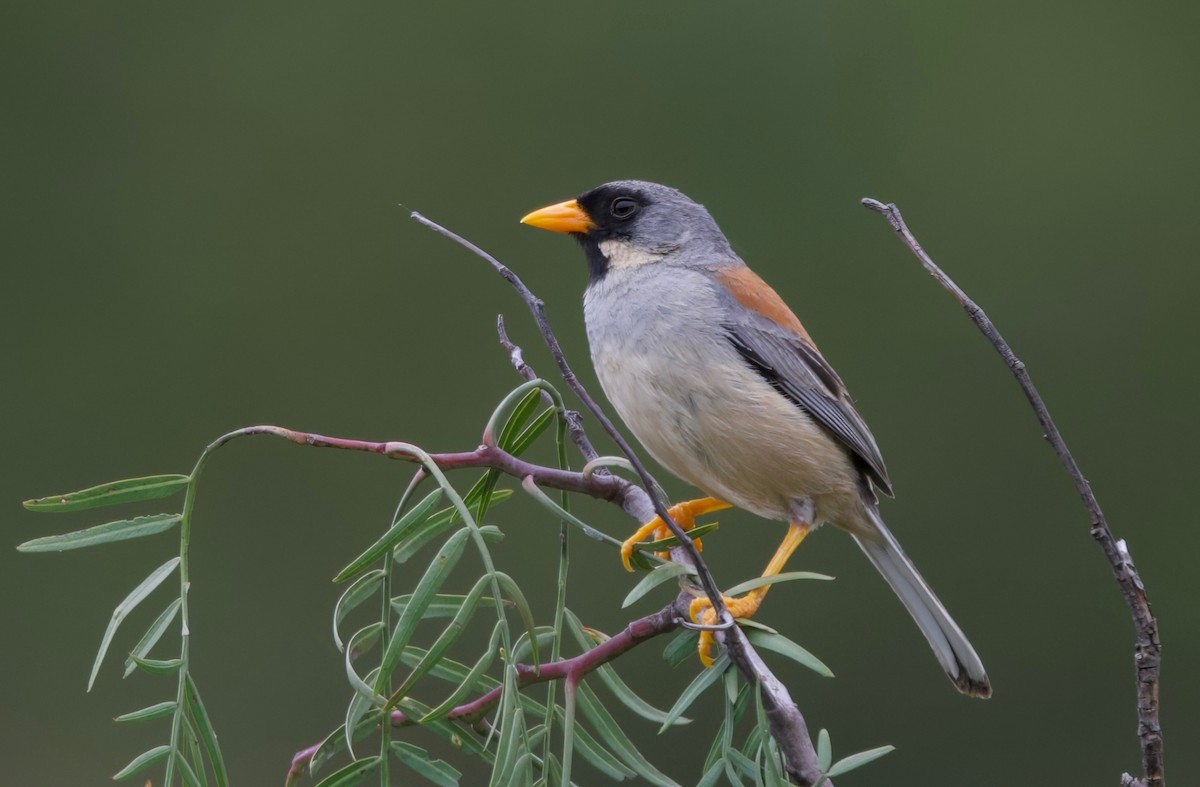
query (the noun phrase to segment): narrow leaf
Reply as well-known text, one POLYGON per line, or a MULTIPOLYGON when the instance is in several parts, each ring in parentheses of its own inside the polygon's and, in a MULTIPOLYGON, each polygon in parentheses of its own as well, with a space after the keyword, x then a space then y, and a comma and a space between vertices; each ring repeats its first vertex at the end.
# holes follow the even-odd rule
POLYGON ((674 787, 676 783, 652 765, 630 740, 621 727, 602 705, 593 691, 585 684, 579 684, 577 692, 577 701, 580 712, 592 722, 597 736, 606 743, 619 758, 639 775, 654 784, 674 787))
POLYGON ((652 589, 663 583, 688 573, 688 567, 678 563, 667 563, 657 567, 644 576, 627 595, 622 604, 622 608, 627 608, 647 594, 652 589))
POLYGON ((139 584, 114 610, 104 635, 88 681, 88 691, 90 692, 104 657, 118 628, 128 614, 174 571, 180 562, 180 557, 174 557, 156 569, 139 584))
POLYGON ((475 664, 449 696, 440 704, 419 718, 419 723, 423 725, 447 713, 459 704, 471 691, 480 677, 489 669, 497 653, 500 636, 503 630, 504 621, 498 620, 494 628, 486 650, 479 658, 475 664))
POLYGON ((346 715, 343 726, 344 735, 350 755, 354 757, 352 742, 357 739, 357 733, 361 722, 376 706, 382 706, 384 699, 370 694, 370 687, 379 675, 379 669, 374 669, 364 678, 360 678, 350 669, 348 673, 355 691, 347 707, 346 715))
POLYGON ((165 659, 153 659, 131 656, 135 666, 148 674, 155 675, 171 675, 177 672, 182 665, 182 660, 179 658, 165 659))
POLYGON ((171 474, 128 479, 111 482, 74 492, 28 500, 22 504, 30 511, 65 512, 146 500, 163 498, 184 491, 190 481, 190 476, 171 474))
POLYGON ((393 753, 399 761, 427 780, 442 787, 457 787, 462 774, 443 760, 431 760, 428 752, 423 748, 401 741, 392 741, 390 745, 393 753))
MULTIPOLYGON (((640 543, 635 546, 638 550, 650 552, 666 551, 678 545, 679 541, 673 534, 664 538, 655 541, 640 543)), ((712 522, 702 525, 698 525, 688 532, 689 537, 694 540, 717 530, 719 526, 719 522, 712 522)))
POLYGON ((512 445, 519 431, 523 428, 538 406, 543 394, 542 389, 536 388, 527 393, 517 405, 502 429, 497 444, 504 451, 511 452, 512 445))
POLYGON ((133 775, 166 757, 172 749, 169 745, 159 745, 137 756, 111 778, 115 780, 123 780, 133 775))
POLYGON ((85 529, 68 533, 37 538, 23 543, 17 547, 18 551, 29 553, 42 552, 59 552, 144 537, 168 530, 181 520, 181 514, 159 514, 111 522, 85 529))
POLYGON ((496 571, 493 575, 501 590, 515 606, 523 622, 531 643, 533 664, 535 668, 540 668, 540 659, 538 641, 535 630, 536 626, 530 606, 525 596, 515 581, 507 573, 496 571))
MULTIPOLYGON (((604 683, 625 706, 648 720, 661 724, 667 721, 667 713, 649 704, 624 682, 610 663, 599 666, 596 672, 604 683)), ((595 639, 586 634, 578 617, 568 609, 564 609, 564 618, 567 626, 582 649, 586 650, 598 644, 595 639)), ((691 719, 682 716, 673 720, 671 724, 680 725, 691 723, 691 719)))
POLYGON ((146 631, 127 659, 124 677, 128 677, 137 667, 133 657, 145 659, 149 652, 161 638, 176 616, 183 602, 180 598, 176 598, 170 603, 146 631))
MULTIPOLYGON (((638 775, 603 746, 587 729, 577 722, 572 728, 573 732, 573 748, 590 763, 608 777, 618 781, 623 781, 638 775)), ((561 708, 556 708, 556 717, 565 725, 566 721, 565 714, 561 708)))
POLYGON ((620 542, 585 523, 543 492, 535 483, 532 476, 527 476, 522 482, 522 488, 540 504, 562 519, 580 530, 586 536, 595 540, 620 546, 620 542))
POLYGON ((381 760, 379 754, 371 757, 357 760, 331 774, 315 786, 318 787, 348 787, 359 783, 367 776, 374 772, 379 767, 381 760))
POLYGON ((663 650, 663 659, 672 667, 677 667, 697 652, 699 633, 691 630, 684 630, 674 637, 663 650))
POLYGON ((823 728, 819 731, 817 748, 818 766, 823 773, 827 772, 832 762, 832 751, 830 735, 827 729, 823 728))
POLYGON ((812 572, 797 571, 783 573, 771 576, 758 577, 739 584, 724 592, 724 595, 733 596, 742 594, 754 589, 783 582, 798 580, 820 580, 829 581, 835 578, 831 576, 812 572))
MULTIPOLYGON (((426 608, 421 619, 425 620, 453 617, 458 613, 467 597, 460 594, 439 594, 435 595, 433 599, 426 608)), ((398 614, 402 614, 412 598, 412 593, 391 598, 392 609, 398 614)), ((495 599, 485 595, 480 598, 481 603, 494 603, 495 599)), ((504 601, 505 606, 512 607, 512 602, 504 601)))
POLYGON ((766 649, 787 657, 825 677, 834 677, 832 671, 820 660, 804 648, 781 634, 767 632, 755 629, 745 629, 745 635, 756 648, 766 649))
POLYGON ((554 419, 556 412, 555 408, 548 408, 538 415, 525 430, 513 439, 509 452, 515 456, 520 456, 545 430, 554 419))
POLYGON ((702 670, 683 692, 667 714, 667 719, 660 728, 659 733, 665 731, 675 719, 684 713, 698 697, 718 679, 730 663, 727 655, 723 652, 711 668, 702 670))
POLYGON ((177 706, 176 702, 172 701, 165 701, 144 708, 123 714, 115 718, 114 721, 119 722, 143 721, 156 719, 171 715, 177 706))
MULTIPOLYGON (((479 578, 456 615, 429 648, 425 656, 413 669, 388 700, 388 707, 392 706, 399 698, 404 697, 420 678, 424 676, 432 667, 460 637, 477 610, 484 589, 489 583, 486 575, 479 578)), ((390 675, 390 671, 381 672, 381 678, 390 675)), ((381 690, 381 685, 376 685, 376 691, 381 690)))
POLYGON ((335 606, 333 629, 333 637, 339 652, 344 652, 344 645, 340 637, 339 626, 349 613, 370 598, 378 589, 383 582, 384 574, 383 569, 377 569, 363 575, 356 580, 343 592, 335 606))
POLYGON ((228 775, 218 743, 215 731, 191 674, 185 675, 186 683, 186 700, 191 720, 195 723, 199 737, 216 780, 218 787, 226 787, 229 783, 228 775))
POLYGON ((826 774, 829 778, 841 775, 867 764, 884 756, 893 751, 895 747, 890 744, 854 754, 840 760, 832 765, 826 774))
POLYGON ((343 582, 357 575, 395 546, 408 532, 424 523, 429 517, 433 509, 443 498, 443 490, 439 487, 431 492, 397 521, 374 543, 342 569, 334 579, 335 583, 343 582))
POLYGON ((471 530, 462 527, 450 537, 430 563, 412 595, 411 599, 397 622, 389 640, 380 665, 380 675, 390 675, 421 619, 425 610, 462 555, 471 530))
MULTIPOLYGON (((412 528, 412 533, 404 538, 395 548, 393 554, 397 563, 404 563, 426 545, 460 522, 457 510, 452 507, 440 510, 423 523, 412 528)), ((477 486, 479 490, 472 499, 471 493, 464 499, 470 511, 477 521, 481 503, 482 486, 477 486)), ((514 491, 507 489, 499 489, 490 494, 489 507, 509 499, 514 491)), ((491 526, 486 526, 479 528, 489 540, 503 538, 497 529, 491 526)))

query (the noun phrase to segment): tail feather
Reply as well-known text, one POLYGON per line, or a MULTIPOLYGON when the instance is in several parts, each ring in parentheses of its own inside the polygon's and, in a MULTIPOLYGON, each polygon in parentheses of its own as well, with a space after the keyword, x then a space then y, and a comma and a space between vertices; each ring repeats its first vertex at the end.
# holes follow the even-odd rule
POLYGON ((981 661, 966 637, 903 551, 895 538, 886 527, 876 511, 871 512, 878 538, 854 533, 855 539, 872 564, 876 567, 907 609, 930 644, 939 662, 960 692, 975 697, 986 698, 991 695, 991 686, 981 661))

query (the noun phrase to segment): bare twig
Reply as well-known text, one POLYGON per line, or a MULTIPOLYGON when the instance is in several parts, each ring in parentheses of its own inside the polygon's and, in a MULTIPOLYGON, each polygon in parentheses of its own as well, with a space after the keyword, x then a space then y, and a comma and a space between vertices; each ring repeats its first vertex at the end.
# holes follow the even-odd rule
POLYGON ((1127 774, 1123 775, 1122 784, 1140 787, 1162 787, 1164 782, 1163 739, 1158 713, 1161 648, 1157 625, 1143 584, 1125 543, 1114 538, 1096 497, 1053 421, 1045 404, 1025 368, 983 310, 934 263, 907 226, 897 206, 866 198, 861 201, 864 206, 885 216, 896 233, 932 276, 954 297, 1008 365, 1034 411, 1048 441, 1073 481, 1091 521, 1091 534, 1100 545, 1111 566, 1131 614, 1136 633, 1135 659, 1138 715, 1138 733, 1143 759, 1143 778, 1137 779, 1127 774))
MULTIPOLYGON (((533 294, 513 271, 478 246, 413 210, 411 217, 420 224, 457 243, 488 262, 517 292, 530 310, 563 378, 629 460, 641 480, 642 488, 631 486, 621 498, 622 508, 640 523, 648 522, 656 513, 681 543, 672 553, 674 559, 692 566, 724 629, 716 632, 716 637, 726 648, 731 659, 747 681, 758 685, 772 735, 785 757, 789 775, 806 787, 815 783, 821 775, 815 750, 802 715, 785 687, 761 660, 748 640, 729 615, 718 587, 693 542, 669 515, 665 503, 656 491, 660 488, 635 452, 579 381, 569 365, 548 320, 542 300, 533 294)), ((834 787, 828 779, 824 785, 834 787)))
MULTIPOLYGON (((599 456, 587 435, 582 423, 581 415, 575 410, 563 408, 560 415, 566 420, 569 437, 579 450, 585 461, 589 462, 599 456)), ((501 346, 509 353, 510 360, 518 374, 528 381, 537 380, 537 374, 524 359, 522 349, 511 341, 507 334, 503 315, 497 315, 497 332, 501 346)), ((542 391, 542 397, 548 406, 555 406, 553 399, 548 392, 542 391)), ((597 472, 608 473, 606 469, 601 468, 597 472)))

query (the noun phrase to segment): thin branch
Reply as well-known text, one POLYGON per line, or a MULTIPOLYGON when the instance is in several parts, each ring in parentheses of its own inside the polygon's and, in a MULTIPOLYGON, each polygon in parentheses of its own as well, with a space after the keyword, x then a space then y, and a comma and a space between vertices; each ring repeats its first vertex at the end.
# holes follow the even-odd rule
POLYGON ((1121 784, 1139 787, 1162 787, 1164 780, 1163 738, 1158 712, 1161 650, 1157 622, 1152 612, 1145 588, 1124 541, 1115 539, 1092 489, 1067 446, 1025 367, 981 308, 934 263, 907 226, 897 206, 866 198, 861 201, 864 206, 885 216, 896 233, 926 269, 958 302, 1007 364, 1031 405, 1048 441, 1072 480, 1091 520, 1091 535, 1100 545, 1111 566, 1131 614, 1136 633, 1135 659, 1138 715, 1138 734, 1142 752, 1144 777, 1140 780, 1124 773, 1121 784))

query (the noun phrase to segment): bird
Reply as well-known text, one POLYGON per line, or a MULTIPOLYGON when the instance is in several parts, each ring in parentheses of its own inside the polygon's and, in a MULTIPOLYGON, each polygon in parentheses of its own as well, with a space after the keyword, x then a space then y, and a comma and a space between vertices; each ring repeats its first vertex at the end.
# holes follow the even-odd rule
MULTIPOLYGON (((623 422, 658 463, 708 496, 670 507, 669 516, 690 531, 696 516, 733 506, 788 525, 788 531, 762 577, 778 575, 795 549, 812 530, 827 522, 848 533, 887 582, 924 635, 954 686, 965 695, 987 698, 992 687, 975 649, 902 549, 880 514, 876 492, 895 496, 879 448, 838 375, 785 301, 738 256, 706 208, 676 189, 647 181, 623 180, 599 185, 572 199, 535 210, 520 220, 524 224, 573 236, 583 248, 588 273, 583 312, 592 361, 603 390, 623 422)), ((743 596, 724 600, 735 618, 748 618, 758 610, 770 586, 766 583, 743 596)), ((665 524, 656 516, 622 545, 622 558, 627 571, 632 551, 651 534, 666 535, 665 524)), ((688 611, 694 621, 711 624, 717 620, 708 598, 696 598, 688 611)), ((704 630, 699 645, 701 661, 711 667, 712 634, 704 630)))

